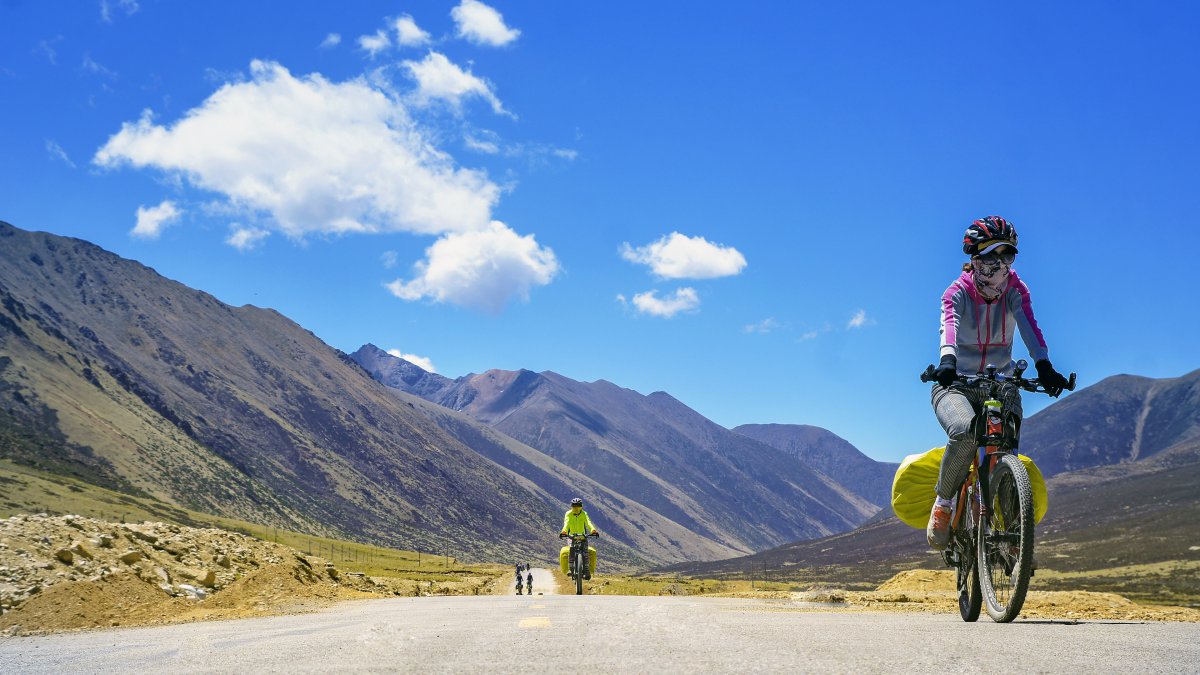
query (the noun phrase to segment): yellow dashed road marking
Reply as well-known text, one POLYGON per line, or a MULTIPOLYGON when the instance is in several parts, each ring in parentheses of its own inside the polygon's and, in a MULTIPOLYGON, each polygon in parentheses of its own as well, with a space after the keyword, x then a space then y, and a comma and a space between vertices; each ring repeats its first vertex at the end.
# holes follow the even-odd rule
POLYGON ((546 608, 544 604, 534 604, 529 606, 530 609, 542 609, 546 608))
POLYGON ((548 617, 530 617, 521 620, 518 625, 522 628, 536 628, 548 627, 552 626, 548 617))

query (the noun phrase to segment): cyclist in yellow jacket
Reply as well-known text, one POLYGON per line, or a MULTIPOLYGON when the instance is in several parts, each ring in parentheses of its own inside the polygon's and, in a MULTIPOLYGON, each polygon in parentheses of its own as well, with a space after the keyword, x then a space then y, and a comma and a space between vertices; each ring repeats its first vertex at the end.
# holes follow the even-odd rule
MULTIPOLYGON (((598 531, 593 527, 586 511, 584 511, 582 499, 577 497, 571 500, 571 508, 565 513, 563 525, 560 535, 584 534, 599 535, 598 531)), ((564 575, 568 574, 568 559, 570 546, 565 546, 560 551, 560 566, 564 575)), ((585 575, 585 579, 590 579, 595 570, 597 556, 596 549, 589 546, 590 569, 585 575)))

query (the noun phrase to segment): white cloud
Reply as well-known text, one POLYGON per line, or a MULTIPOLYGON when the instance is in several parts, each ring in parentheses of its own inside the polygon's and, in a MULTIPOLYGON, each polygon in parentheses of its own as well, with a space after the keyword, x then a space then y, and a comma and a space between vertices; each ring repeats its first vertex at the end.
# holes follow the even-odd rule
POLYGON ((403 104, 360 78, 333 84, 318 74, 297 78, 277 63, 253 61, 250 81, 225 84, 198 107, 191 110, 171 126, 156 125, 149 110, 136 122, 128 122, 97 151, 92 162, 107 169, 127 165, 157 168, 203 189, 224 194, 233 210, 270 214, 266 224, 298 239, 309 233, 382 232, 402 231, 429 234, 487 229, 500 189, 484 173, 456 167, 451 157, 435 148, 410 118, 403 104))
POLYGON ((618 293, 615 299, 619 303, 624 306, 628 304, 628 301, 626 297, 623 293, 618 293))
POLYGON ((402 46, 419 46, 430 42, 431 38, 430 34, 419 27, 410 15, 403 15, 394 20, 393 27, 397 35, 397 43, 402 46))
POLYGON ((340 34, 336 33, 329 33, 320 44, 320 48, 331 48, 340 44, 342 39, 340 34))
POLYGON ((389 250, 383 252, 380 257, 381 262, 386 269, 391 269, 396 267, 398 263, 398 255, 396 251, 389 250))
POLYGON ((509 28, 505 23, 501 14, 493 8, 477 0, 464 0, 451 10, 451 15, 458 28, 458 36, 476 44, 492 46, 503 46, 517 39, 520 34, 519 30, 509 28))
POLYGON ((498 154, 500 150, 499 145, 494 141, 470 135, 464 136, 464 144, 468 149, 487 154, 498 154))
POLYGON ((157 239, 165 227, 179 219, 183 212, 170 200, 165 200, 158 205, 153 207, 138 206, 136 213, 136 226, 130 231, 131 236, 146 239, 157 239))
POLYGON ((37 54, 39 53, 44 55, 52 65, 56 65, 57 50, 55 46, 64 39, 62 35, 57 35, 53 38, 39 41, 31 53, 37 54))
POLYGON ((246 252, 254 249, 265 239, 270 235, 270 231, 265 229, 252 227, 245 227, 234 223, 231 227, 231 233, 224 242, 242 252, 246 252))
POLYGON ((630 262, 648 265, 657 276, 669 279, 705 279, 739 274, 747 264, 743 255, 733 247, 727 247, 712 243, 701 237, 688 237, 677 232, 673 232, 650 244, 635 248, 626 243, 621 246, 621 256, 630 262))
POLYGON ((390 349, 386 352, 391 355, 409 362, 417 366, 430 373, 437 373, 437 369, 429 358, 411 354, 404 353, 398 349, 390 349))
POLYGON ((772 317, 759 322, 747 325, 744 328, 744 332, 749 333, 756 333, 763 334, 771 332, 780 327, 780 323, 772 317))
POLYGON ((548 284, 560 269, 553 250, 538 245, 533 235, 521 236, 499 221, 493 221, 486 230, 448 234, 426 249, 426 259, 414 265, 415 277, 408 281, 397 279, 386 286, 399 298, 412 301, 424 298, 482 309, 493 313, 499 312, 513 297, 526 301, 533 286, 548 284))
POLYGON ((689 312, 699 308, 700 302, 697 292, 692 287, 685 287, 676 290, 673 295, 659 298, 656 290, 634 295, 632 302, 640 312, 666 318, 670 318, 681 312, 689 312))
POLYGON ((377 31, 374 35, 365 35, 357 37, 357 41, 361 49, 367 52, 372 59, 376 57, 378 53, 383 51, 390 47, 391 43, 390 39, 385 31, 381 29, 377 31))
POLYGON ((866 311, 862 309, 858 309, 849 321, 846 327, 848 330, 861 328, 875 323, 875 320, 868 317, 866 311))
POLYGON ((45 139, 45 149, 51 158, 63 162, 71 168, 76 168, 75 164, 70 158, 64 149, 55 141, 50 139, 45 139))
MULTIPOLYGON (((115 3, 111 0, 100 0, 101 20, 105 23, 113 23, 112 12, 115 3)), ((124 11, 127 16, 134 14, 140 9, 139 3, 135 0, 116 0, 115 5, 124 11)))
POLYGON ((89 54, 84 54, 81 66, 85 71, 102 76, 109 79, 117 79, 117 74, 101 64, 92 59, 89 54))
POLYGON ((430 51, 422 62, 404 61, 404 65, 418 85, 416 96, 418 104, 425 105, 434 100, 444 100, 456 109, 460 108, 463 99, 473 96, 477 96, 489 102, 495 113, 513 116, 504 109, 488 83, 469 72, 458 67, 442 54, 430 51))

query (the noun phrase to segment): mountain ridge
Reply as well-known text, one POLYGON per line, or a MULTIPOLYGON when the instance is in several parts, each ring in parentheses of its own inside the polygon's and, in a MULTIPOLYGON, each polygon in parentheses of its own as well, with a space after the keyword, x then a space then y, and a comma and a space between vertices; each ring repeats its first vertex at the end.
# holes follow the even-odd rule
POLYGON ((665 392, 643 395, 607 381, 579 382, 553 372, 491 370, 454 379, 428 375, 405 379, 392 376, 407 369, 377 347, 366 345, 351 355, 376 377, 445 407, 462 412, 642 503, 697 533, 737 549, 753 550, 791 536, 809 537, 847 529, 871 516, 878 509, 825 475, 775 449, 716 425, 665 392))

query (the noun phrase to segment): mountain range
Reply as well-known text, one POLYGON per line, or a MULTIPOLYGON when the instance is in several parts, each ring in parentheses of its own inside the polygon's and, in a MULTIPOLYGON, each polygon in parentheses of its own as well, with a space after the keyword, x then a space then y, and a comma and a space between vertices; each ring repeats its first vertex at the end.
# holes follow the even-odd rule
MULTIPOLYGON (((1020 450, 1033 458, 1048 478, 1049 512, 1036 529, 1036 546, 1043 568, 1069 574, 1072 587, 1112 590, 1140 598, 1195 604, 1200 600, 1200 578, 1194 573, 1200 558, 1200 427, 1196 422, 1200 406, 1200 373, 1200 369, 1180 377, 1159 379, 1118 375, 1067 396, 1025 421, 1020 450)), ((817 578, 870 586, 904 569, 942 566, 940 559, 925 546, 924 532, 905 525, 886 509, 855 530, 819 539, 795 542, 739 558, 665 566, 659 571, 704 576, 751 576, 787 579, 817 578)), ((1053 578, 1039 587, 1069 582, 1053 578)))
POLYGON ((875 503, 797 458, 716 425, 662 391, 646 396, 606 382, 580 383, 552 373, 494 371, 451 381, 374 350, 360 350, 355 361, 272 309, 230 306, 84 241, 27 231, 0 222, 0 457, 109 488, 216 515, 397 546, 449 551, 464 557, 537 556, 552 550, 566 500, 581 495, 606 535, 605 558, 629 566, 725 558, 790 541, 849 530, 879 510, 875 503), (387 365, 388 387, 373 379, 381 372, 362 356, 369 352, 387 365))
MULTIPOLYGON (((436 375, 368 344, 348 356, 272 309, 230 306, 84 241, 26 231, 0 221, 0 458, 192 510, 306 532, 492 560, 510 556, 544 558, 559 545, 555 537, 567 499, 581 495, 605 536, 603 558, 628 568, 663 565, 700 574, 741 574, 760 569, 784 575, 816 566, 853 570, 863 578, 898 566, 937 563, 924 551, 921 534, 897 522, 886 507, 894 464, 873 461, 828 430, 802 425, 748 425, 725 430, 663 391, 644 395, 606 381, 580 382, 552 372, 494 370, 453 379, 436 375)), ((1063 569, 1093 570, 1095 565, 1195 558, 1200 492, 1200 370, 1178 378, 1158 380, 1122 374, 1070 395, 1025 421, 1021 445, 1050 479, 1051 513, 1039 527, 1039 541, 1063 569)))
POLYGON ((816 537, 850 529, 878 511, 875 503, 795 456, 715 424, 663 391, 644 395, 602 380, 585 384, 552 372, 494 370, 453 379, 427 372, 368 343, 350 356, 382 383, 462 413, 540 451, 702 535, 743 551, 757 550, 776 542, 816 537))

